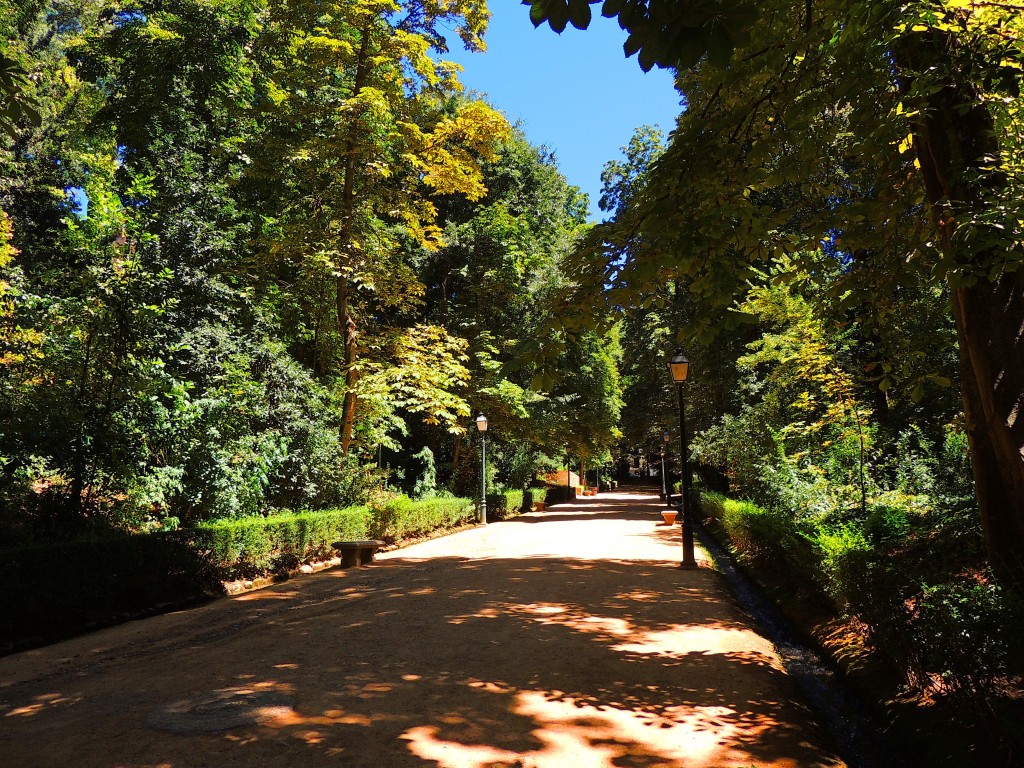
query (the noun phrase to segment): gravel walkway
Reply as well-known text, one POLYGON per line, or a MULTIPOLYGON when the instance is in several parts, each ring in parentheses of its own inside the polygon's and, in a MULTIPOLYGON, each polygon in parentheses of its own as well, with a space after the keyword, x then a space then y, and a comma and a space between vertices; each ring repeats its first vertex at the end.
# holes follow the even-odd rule
POLYGON ((300 766, 594 768, 738 768, 839 766, 768 642, 758 635, 704 559, 697 571, 679 571, 679 526, 660 526, 658 497, 638 492, 610 493, 382 554, 371 568, 326 571, 187 611, 135 622, 53 646, 0 659, 0 767, 188 768, 300 766))

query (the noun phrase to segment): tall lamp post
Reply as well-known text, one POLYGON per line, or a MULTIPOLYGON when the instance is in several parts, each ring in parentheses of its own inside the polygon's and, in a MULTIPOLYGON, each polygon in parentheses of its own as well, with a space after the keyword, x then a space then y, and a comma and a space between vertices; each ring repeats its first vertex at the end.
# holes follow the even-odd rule
POLYGON ((666 451, 668 444, 671 439, 670 431, 664 430, 662 434, 661 459, 662 496, 663 499, 668 499, 668 494, 665 459, 666 451))
POLYGON ((481 484, 481 503, 480 507, 482 524, 487 525, 486 488, 487 484, 486 467, 486 434, 488 426, 488 419, 481 413, 475 420, 476 425, 481 437, 481 455, 482 461, 481 484))
POLYGON ((681 347, 677 347, 675 352, 668 364, 673 380, 677 386, 679 402, 681 459, 682 476, 680 508, 682 519, 682 540, 683 558, 679 568, 684 569, 698 568, 694 554, 694 540, 690 504, 690 473, 685 416, 684 386, 688 373, 689 361, 681 347))

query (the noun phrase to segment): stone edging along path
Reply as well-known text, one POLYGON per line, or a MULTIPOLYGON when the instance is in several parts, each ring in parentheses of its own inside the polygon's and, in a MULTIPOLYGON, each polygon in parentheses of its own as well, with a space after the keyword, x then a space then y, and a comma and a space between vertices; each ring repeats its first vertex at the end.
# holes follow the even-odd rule
POLYGON ((841 766, 770 643, 756 632, 704 558, 698 571, 679 571, 679 526, 661 526, 657 496, 629 491, 601 495, 380 554, 372 567, 318 573, 186 611, 122 625, 60 644, 0 659, 0 766, 347 766, 436 766, 447 768, 510 766, 736 768, 841 766))

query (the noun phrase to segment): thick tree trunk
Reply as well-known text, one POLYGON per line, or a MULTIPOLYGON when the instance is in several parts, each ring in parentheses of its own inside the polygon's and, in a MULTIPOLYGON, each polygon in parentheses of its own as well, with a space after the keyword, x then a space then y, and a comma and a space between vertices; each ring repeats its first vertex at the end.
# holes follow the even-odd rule
MULTIPOLYGON (((952 286, 953 310, 960 345, 961 385, 977 496, 986 546, 991 564, 1002 579, 1024 586, 1024 272, 999 269, 999 262, 1007 256, 987 249, 971 253, 954 239, 958 221, 982 207, 989 192, 997 191, 1006 180, 984 167, 998 156, 998 140, 993 119, 971 83, 951 80, 944 87, 923 97, 913 135, 928 199, 945 255, 979 276, 973 285, 952 286), (984 275, 992 270, 997 275, 992 280, 984 275)), ((948 68, 949 50, 956 42, 941 34, 911 37, 895 50, 905 92, 912 93, 913 73, 948 68)))
POLYGON ((1024 393, 1024 273, 1018 271, 1004 274, 994 282, 981 282, 974 287, 954 290, 954 309, 960 345, 962 388, 977 496, 987 551, 993 566, 1002 579, 1024 586, 1024 393))
POLYGON ((461 452, 463 440, 461 436, 456 436, 453 455, 450 467, 451 469, 449 481, 456 476, 461 458, 461 452))

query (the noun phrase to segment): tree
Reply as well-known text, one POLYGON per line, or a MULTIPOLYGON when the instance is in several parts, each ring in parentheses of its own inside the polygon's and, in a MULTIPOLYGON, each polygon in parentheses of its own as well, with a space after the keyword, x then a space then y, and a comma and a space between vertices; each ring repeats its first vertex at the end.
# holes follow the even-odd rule
MULTIPOLYGON (((962 392, 981 518, 991 562, 1004 578, 1024 584, 1024 426, 1016 416, 1024 391, 1019 329, 1024 312, 1019 181, 1021 132, 1017 103, 1021 77, 1021 16, 1010 4, 945 2, 824 4, 752 4, 608 2, 602 10, 630 32, 626 55, 639 51, 640 65, 676 67, 690 106, 669 149, 660 161, 651 192, 609 240, 644 232, 647 254, 615 272, 615 276, 638 288, 666 269, 691 276, 696 294, 721 305, 742 293, 752 263, 764 262, 779 248, 794 254, 807 244, 841 234, 842 250, 853 259, 880 257, 874 276, 885 281, 898 239, 910 248, 910 257, 949 285, 959 340, 962 392), (764 208, 765 193, 786 189, 809 202, 799 223, 777 206, 764 208), (907 243, 900 226, 924 229, 923 211, 930 213, 926 232, 907 243), (679 237, 670 231, 682 215, 689 226, 679 237)), ((586 26, 589 16, 580 0, 536 0, 530 11, 535 24, 586 26)))
POLYGON ((467 46, 478 49, 486 18, 483 3, 410 2, 399 6, 386 0, 323 5, 318 3, 273 4, 264 37, 266 48, 263 130, 250 151, 257 159, 255 177, 263 177, 265 243, 287 282, 297 276, 306 295, 299 300, 308 308, 298 320, 315 339, 312 366, 325 370, 340 370, 345 380, 341 443, 347 451, 355 422, 360 368, 357 359, 360 313, 367 296, 384 308, 409 310, 423 292, 413 272, 401 258, 405 238, 434 249, 441 241, 431 194, 461 194, 475 200, 485 193, 478 164, 509 131, 505 119, 481 102, 463 101, 448 113, 446 95, 458 87, 452 66, 434 63, 427 51, 445 49, 439 25, 456 24, 467 46), (329 301, 334 324, 329 333, 320 322, 329 301))
MULTIPOLYGON (((528 481, 544 455, 560 454, 565 445, 558 414, 565 406, 545 387, 532 388, 537 362, 525 351, 553 310, 552 297, 566 278, 561 265, 586 226, 586 197, 568 183, 558 170, 554 156, 545 149, 531 146, 520 130, 514 129, 511 136, 502 141, 494 157, 481 164, 487 194, 476 201, 455 194, 435 197, 445 243, 436 250, 419 248, 410 256, 426 289, 422 311, 425 320, 443 325, 466 340, 473 387, 467 397, 474 411, 487 413, 492 425, 490 448, 495 467, 506 457, 515 483, 528 481)), ((468 439, 455 437, 449 463, 459 488, 475 464, 467 464, 468 439)), ((439 446, 431 444, 435 454, 449 458, 439 446)))

